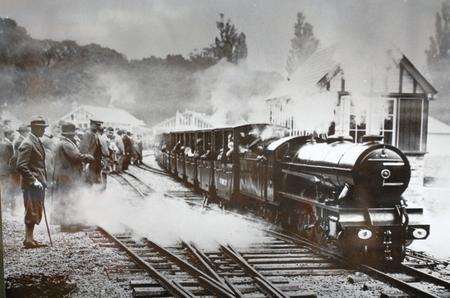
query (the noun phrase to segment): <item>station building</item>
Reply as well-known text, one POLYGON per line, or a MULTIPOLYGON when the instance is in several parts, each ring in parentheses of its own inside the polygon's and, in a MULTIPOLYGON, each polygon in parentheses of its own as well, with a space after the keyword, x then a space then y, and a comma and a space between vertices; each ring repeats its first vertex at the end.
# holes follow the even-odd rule
MULTIPOLYGON (((428 111, 429 101, 433 99, 437 91, 406 56, 398 53, 386 52, 388 64, 383 66, 381 71, 376 72, 367 77, 361 78, 365 82, 356 82, 360 77, 347 74, 344 66, 334 59, 335 46, 317 51, 305 61, 296 75, 298 79, 293 81, 314 84, 315 92, 335 98, 335 106, 330 124, 327 131, 318 131, 318 133, 349 135, 353 138, 354 142, 360 142, 363 135, 368 134, 378 134, 384 136, 384 142, 396 146, 408 155, 412 168, 412 175, 411 184, 419 186, 423 184, 423 164, 424 156, 427 151, 428 119, 428 111), (362 96, 368 108, 364 111, 357 109, 357 105, 362 96), (351 86, 358 86, 358 92, 354 92, 351 86), (361 90, 361 85, 366 88, 361 90)), ((302 128, 302 121, 293 115, 299 111, 295 109, 296 101, 303 100, 298 94, 284 94, 266 100, 268 108, 268 122, 288 127, 293 135, 312 133, 302 128)), ((361 66, 370 69, 371 65, 361 66)), ((378 62, 374 61, 367 64, 378 62)))
POLYGON ((177 111, 174 116, 163 121, 153 126, 153 134, 157 135, 161 133, 172 131, 194 130, 197 129, 206 129, 213 128, 210 117, 203 113, 196 112, 194 111, 186 110, 182 112, 177 111))
POLYGON ((104 127, 111 127, 115 129, 122 129, 133 132, 135 134, 141 137, 145 147, 149 144, 151 137, 151 131, 142 120, 138 119, 130 113, 122 109, 111 107, 107 107, 87 105, 78 105, 74 104, 71 111, 54 122, 56 124, 66 121, 74 123, 78 128, 85 129, 90 128, 90 119, 102 121, 104 127))
POLYGON ((78 127, 84 129, 89 128, 91 119, 95 120, 102 121, 104 126, 107 127, 119 128, 136 132, 145 128, 145 124, 143 120, 138 119, 128 112, 122 109, 111 107, 106 107, 87 105, 79 105, 81 106, 76 106, 68 113, 55 122, 66 121, 73 122, 78 127))

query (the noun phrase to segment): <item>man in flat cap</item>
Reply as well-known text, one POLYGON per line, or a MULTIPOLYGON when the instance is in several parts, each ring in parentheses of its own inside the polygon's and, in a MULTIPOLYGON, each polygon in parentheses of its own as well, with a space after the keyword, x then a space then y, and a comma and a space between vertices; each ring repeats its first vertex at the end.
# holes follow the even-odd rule
POLYGON ((54 172, 52 174, 55 180, 56 186, 56 200, 54 208, 55 213, 54 214, 57 221, 63 228, 72 222, 73 218, 71 210, 73 207, 73 201, 75 198, 77 189, 82 183, 81 179, 82 175, 83 163, 90 163, 94 161, 94 157, 89 154, 82 154, 77 147, 75 139, 76 131, 76 126, 72 123, 68 122, 61 125, 61 134, 55 148, 54 172))
POLYGON ((97 134, 98 134, 99 139, 101 147, 102 154, 101 163, 102 170, 101 171, 102 183, 103 189, 106 189, 107 183, 107 176, 109 172, 110 174, 109 161, 110 157, 109 144, 109 140, 106 134, 106 132, 105 127, 101 126, 100 126, 97 134))
POLYGON ((123 166, 123 170, 128 170, 128 168, 131 162, 132 154, 133 153, 132 150, 133 146, 131 137, 131 133, 130 131, 126 131, 128 132, 124 133, 122 138, 124 146, 124 153, 123 166))
POLYGON ((116 171, 120 174, 123 170, 124 157, 125 153, 124 145, 122 135, 123 135, 123 131, 120 129, 118 129, 115 136, 115 141, 117 149, 116 155, 117 163, 116 171))
POLYGON ((25 231, 26 229, 25 239, 23 243, 25 248, 35 248, 43 245, 36 241, 33 236, 34 226, 40 223, 42 216, 45 194, 45 190, 47 186, 47 174, 45 164, 46 157, 44 148, 40 138, 44 135, 45 129, 48 126, 43 117, 37 117, 32 119, 30 123, 31 133, 25 138, 20 146, 17 161, 17 169, 22 177, 22 186, 25 209, 25 231))
POLYGON ((114 172, 116 172, 116 168, 117 158, 116 156, 118 149, 116 145, 115 139, 114 130, 111 126, 106 129, 106 136, 108 145, 109 157, 107 161, 109 171, 114 172))
POLYGON ((87 176, 88 183, 93 184, 100 184, 102 181, 101 171, 102 169, 102 150, 98 132, 101 126, 102 122, 94 120, 90 120, 90 130, 84 134, 83 138, 80 143, 80 152, 84 154, 89 154, 94 157, 94 161, 89 164, 87 176))

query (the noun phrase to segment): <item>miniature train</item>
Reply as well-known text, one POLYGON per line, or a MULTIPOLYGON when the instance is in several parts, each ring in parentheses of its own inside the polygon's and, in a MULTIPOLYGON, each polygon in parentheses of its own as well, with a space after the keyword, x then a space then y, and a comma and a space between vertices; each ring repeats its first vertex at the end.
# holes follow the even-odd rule
POLYGON ((351 138, 341 137, 288 136, 286 128, 267 124, 250 124, 241 126, 204 130, 172 132, 158 136, 159 146, 155 156, 160 166, 173 175, 193 186, 221 204, 243 206, 252 208, 265 217, 281 222, 283 226, 305 234, 319 243, 335 243, 342 253, 359 261, 399 263, 404 259, 406 246, 414 240, 428 238, 430 226, 421 222, 423 208, 407 208, 402 196, 409 183, 411 171, 408 160, 404 154, 394 146, 383 144, 381 136, 365 136, 362 143, 354 143, 351 138))

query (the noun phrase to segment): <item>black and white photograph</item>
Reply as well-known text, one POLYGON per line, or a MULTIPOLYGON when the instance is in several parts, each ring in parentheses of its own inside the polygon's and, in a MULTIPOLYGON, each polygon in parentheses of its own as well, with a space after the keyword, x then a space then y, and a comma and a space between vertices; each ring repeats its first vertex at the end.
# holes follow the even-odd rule
POLYGON ((450 0, 0 0, 0 297, 378 297, 450 297, 450 0))

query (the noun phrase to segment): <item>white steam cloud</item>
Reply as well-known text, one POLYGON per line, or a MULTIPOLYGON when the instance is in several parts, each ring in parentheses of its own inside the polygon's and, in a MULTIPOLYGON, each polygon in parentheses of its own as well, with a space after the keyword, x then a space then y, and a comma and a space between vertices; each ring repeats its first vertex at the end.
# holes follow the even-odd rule
POLYGON ((191 207, 181 200, 165 198, 162 193, 154 193, 143 199, 132 196, 114 183, 110 183, 109 188, 101 195, 86 189, 80 192, 78 199, 74 206, 72 222, 101 226, 114 233, 132 231, 136 238, 147 237, 163 245, 172 245, 180 240, 191 241, 204 248, 213 248, 219 243, 227 243, 237 246, 247 246, 257 241, 262 237, 262 233, 256 224, 235 215, 223 213, 219 210, 204 210, 198 207, 191 207))
POLYGON ((212 114, 211 118, 215 126, 234 125, 244 124, 250 122, 262 122, 267 121, 267 111, 265 101, 279 80, 281 79, 279 75, 272 73, 260 72, 250 68, 246 63, 235 65, 222 60, 217 64, 198 74, 196 80, 199 91, 199 97, 207 100, 212 108, 212 114))
POLYGON ((115 104, 126 105, 135 103, 135 95, 134 93, 137 88, 137 84, 133 84, 128 76, 121 75, 121 72, 108 72, 104 73, 100 71, 97 75, 98 83, 105 91, 106 96, 109 97, 109 105, 112 106, 115 104))

